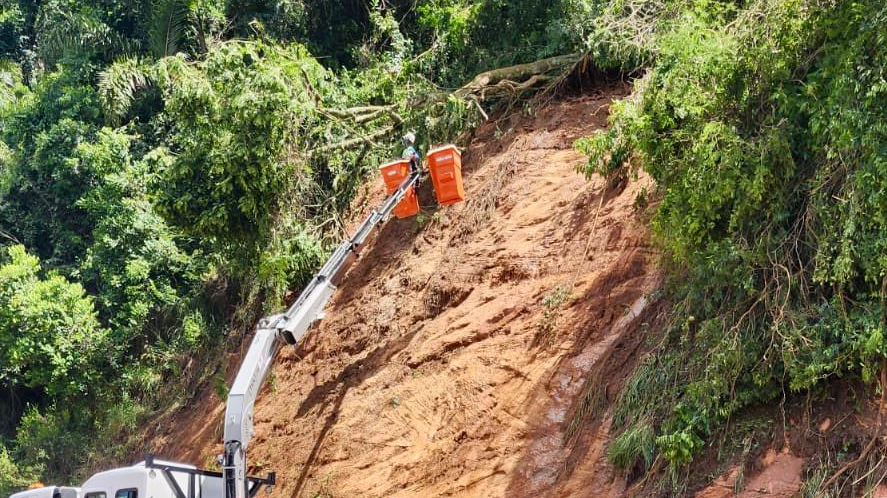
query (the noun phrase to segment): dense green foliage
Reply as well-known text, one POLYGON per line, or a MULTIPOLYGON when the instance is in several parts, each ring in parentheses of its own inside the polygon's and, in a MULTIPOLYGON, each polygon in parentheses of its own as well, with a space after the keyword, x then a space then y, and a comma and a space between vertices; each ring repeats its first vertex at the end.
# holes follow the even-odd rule
POLYGON ((36 474, 31 469, 22 469, 10 456, 5 447, 0 447, 0 492, 9 493, 22 489, 34 482, 36 478, 36 474))
POLYGON ((169 137, 169 148, 161 150, 156 158, 158 181, 164 185, 157 200, 161 213, 188 232, 213 241, 222 246, 233 246, 232 252, 243 250, 243 244, 253 242, 264 243, 269 234, 273 214, 277 212, 281 199, 289 195, 298 169, 286 156, 289 148, 300 147, 298 131, 310 127, 315 116, 313 99, 307 88, 323 77, 322 68, 309 56, 298 49, 286 51, 268 50, 249 44, 227 44, 196 65, 168 64, 168 81, 164 86, 167 118, 176 124, 169 137), (306 81, 303 75, 315 76, 306 81))
POLYGON ((574 50, 581 37, 566 26, 579 3, 485 0, 330 1, 120 0, 0 0, 0 367, 0 496, 38 479, 59 482, 74 480, 87 463, 124 456, 132 429, 175 399, 189 396, 203 378, 214 375, 228 341, 237 344, 257 313, 274 308, 309 277, 342 231, 340 214, 379 162, 400 151, 397 137, 408 129, 416 130, 422 146, 449 140, 478 122, 478 105, 452 96, 443 88, 460 85, 479 71, 574 50))
POLYGON ((21 404, 45 397, 52 400, 51 411, 56 420, 48 424, 39 423, 44 419, 34 406, 21 421, 17 433, 17 447, 31 457, 24 458, 28 465, 18 469, 4 448, 1 455, 10 469, 8 486, 13 486, 37 467, 54 475, 69 473, 75 468, 78 451, 89 451, 93 444, 86 439, 83 424, 98 424, 101 416, 90 401, 107 399, 109 385, 102 378, 102 371, 106 365, 108 349, 112 344, 107 330, 100 325, 94 305, 82 287, 52 272, 44 276, 38 259, 27 254, 23 246, 10 246, 7 260, 0 268, 0 379, 12 395, 4 409, 6 417, 21 409, 21 404), (33 445, 28 441, 45 434, 40 445, 33 445))
POLYGON ((101 354, 107 346, 107 332, 99 325, 94 306, 80 285, 68 282, 64 277, 53 274, 42 280, 39 274, 41 270, 38 259, 27 254, 23 246, 10 246, 9 251, 9 262, 0 267, 0 362, 4 367, 1 374, 5 384, 11 387, 42 388, 48 395, 64 400, 93 395, 89 390, 96 387, 101 354))
MULTIPOLYGON (((887 126, 887 44, 885 4, 877 1, 834 2, 810 0, 775 1, 757 0, 744 5, 731 2, 674 3, 663 10, 678 13, 657 18, 649 72, 636 83, 636 95, 614 106, 611 129, 578 144, 591 158, 587 172, 619 178, 640 165, 657 181, 659 203, 652 223, 673 270, 672 288, 677 319, 665 342, 656 349, 625 394, 618 422, 624 444, 643 434, 655 439, 658 450, 672 464, 685 464, 698 455, 712 429, 742 408, 815 386, 832 377, 858 377, 871 382, 887 358, 885 293, 887 289, 887 126)), ((620 451, 615 455, 627 468, 648 457, 638 451, 629 457, 620 451)))
POLYGON ((504 0, 482 1, 436 0, 418 6, 418 22, 430 43, 428 50, 416 62, 434 78, 446 83, 456 83, 471 75, 467 72, 477 72, 572 52, 580 43, 580 31, 572 24, 579 8, 587 2, 575 2, 567 0, 556 0, 548 2, 510 1, 504 0))

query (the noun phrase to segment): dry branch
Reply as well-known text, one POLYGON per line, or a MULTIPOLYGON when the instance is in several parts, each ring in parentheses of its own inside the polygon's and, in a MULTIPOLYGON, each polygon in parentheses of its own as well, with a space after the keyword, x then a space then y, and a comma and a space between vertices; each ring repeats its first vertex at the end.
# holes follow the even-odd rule
POLYGON ((343 109, 325 109, 326 112, 341 119, 351 119, 356 118, 359 116, 375 113, 380 113, 393 112, 395 106, 391 105, 389 106, 362 106, 343 109))
POLYGON ((395 111, 395 105, 388 106, 363 106, 344 109, 324 109, 323 112, 339 119, 349 119, 353 120, 358 124, 363 124, 371 121, 385 115, 389 116, 395 121, 395 125, 403 122, 403 118, 395 111))
POLYGON ((375 140, 383 138, 393 132, 394 127, 386 127, 365 136, 360 136, 335 143, 316 148, 310 151, 309 154, 323 153, 338 150, 347 149, 358 145, 367 144, 373 146, 377 146, 375 140))

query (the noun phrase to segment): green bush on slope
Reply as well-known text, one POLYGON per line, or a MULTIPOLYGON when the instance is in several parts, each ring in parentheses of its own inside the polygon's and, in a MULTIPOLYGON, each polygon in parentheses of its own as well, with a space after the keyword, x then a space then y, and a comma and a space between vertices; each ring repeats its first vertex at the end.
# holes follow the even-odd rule
POLYGON ((36 473, 29 469, 23 468, 16 462, 11 457, 5 447, 0 446, 0 494, 7 496, 27 486, 36 481, 36 473))
MULTIPOLYGON (((64 476, 71 473, 91 448, 83 428, 95 428, 101 414, 97 407, 107 399, 109 384, 104 377, 110 343, 107 330, 101 327, 92 301, 82 287, 53 272, 44 275, 38 259, 28 254, 22 246, 11 246, 0 270, 0 381, 15 395, 9 398, 10 404, 3 410, 20 411, 37 414, 47 400, 51 400, 52 410, 59 419, 51 425, 44 424, 44 419, 25 414, 17 434, 16 455, 21 469, 14 481, 5 484, 11 487, 33 473, 29 469, 39 470, 49 476, 64 476), (51 427, 53 436, 42 439, 42 446, 27 445, 29 437, 51 427)), ((4 449, 3 458, 9 458, 4 449)))
POLYGON ((246 249, 246 257, 253 256, 269 235, 273 216, 277 213, 281 199, 297 193, 293 190, 300 165, 288 153, 301 149, 302 133, 314 125, 314 96, 311 91, 325 76, 321 67, 306 53, 297 48, 286 51, 251 43, 228 43, 210 53, 206 59, 193 66, 179 61, 168 64, 168 75, 163 85, 166 115, 175 125, 163 150, 164 156, 155 162, 158 174, 157 205, 163 216, 187 232, 211 241, 232 256, 246 249))
POLYGON ((773 399, 781 393, 811 388, 830 378, 855 376, 871 382, 887 357, 885 337, 885 294, 887 282, 887 89, 885 82, 887 8, 880 2, 775 1, 757 0, 738 10, 711 2, 697 2, 656 37, 656 55, 649 71, 636 85, 636 96, 613 106, 610 129, 577 144, 590 155, 587 174, 625 175, 625 169, 641 165, 656 181, 660 200, 652 225, 674 274, 671 285, 678 315, 664 345, 653 353, 670 372, 648 394, 667 398, 660 404, 640 404, 634 414, 625 417, 620 429, 630 436, 633 425, 657 421, 659 452, 675 465, 689 462, 698 452, 712 427, 747 405, 773 399))
POLYGON ((38 259, 27 254, 22 246, 11 246, 8 251, 8 261, 0 267, 0 376, 6 384, 45 390, 48 395, 71 399, 92 394, 98 378, 99 359, 106 346, 106 331, 100 327, 92 301, 79 284, 72 284, 60 275, 50 274, 46 279, 40 277, 41 270, 38 259))

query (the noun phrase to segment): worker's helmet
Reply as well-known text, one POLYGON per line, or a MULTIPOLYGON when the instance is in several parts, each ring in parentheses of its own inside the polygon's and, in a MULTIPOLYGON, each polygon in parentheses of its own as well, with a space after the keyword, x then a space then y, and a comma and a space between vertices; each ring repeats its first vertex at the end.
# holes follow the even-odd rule
POLYGON ((404 146, 408 147, 414 145, 416 138, 415 133, 413 132, 408 132, 408 133, 404 135, 402 139, 403 141, 404 146))

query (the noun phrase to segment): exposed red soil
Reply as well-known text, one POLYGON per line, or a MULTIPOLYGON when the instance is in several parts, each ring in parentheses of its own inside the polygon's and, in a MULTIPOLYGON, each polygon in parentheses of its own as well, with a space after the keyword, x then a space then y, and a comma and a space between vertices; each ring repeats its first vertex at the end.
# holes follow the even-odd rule
MULTIPOLYGON (((256 409, 256 436, 248 451, 254 472, 278 471, 277 497, 324 496, 622 496, 626 486, 605 460, 609 420, 607 413, 591 416, 570 439, 566 431, 590 393, 612 401, 661 309, 647 301, 660 282, 645 222, 633 208, 637 194, 650 183, 644 176, 612 189, 600 177, 588 181, 574 170, 586 160, 571 147, 574 140, 606 125, 608 102, 626 92, 624 85, 550 104, 532 116, 519 116, 482 126, 463 158, 467 203, 426 213, 424 227, 415 219, 390 221, 367 245, 327 310, 325 321, 297 348, 284 349, 256 409), (563 299, 544 300, 565 288, 563 299)), ((206 466, 220 451, 222 403, 214 394, 183 410, 155 441, 156 454, 206 466)), ((367 197, 368 206, 380 202, 384 194, 379 183, 367 197)), ((419 194, 430 199, 427 186, 419 194)))
POLYGON ((771 449, 763 455, 759 462, 761 468, 748 480, 737 486, 740 473, 739 467, 735 467, 727 474, 718 478, 708 487, 696 494, 695 498, 726 498, 730 497, 751 498, 761 498, 765 497, 780 498, 789 498, 797 495, 802 486, 802 471, 805 463, 804 459, 791 454, 786 448, 782 453, 771 449))

